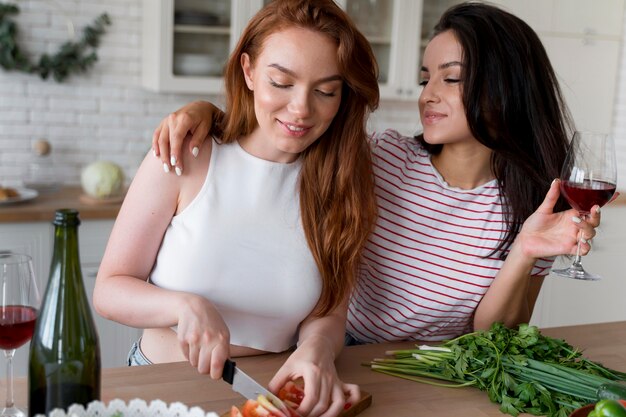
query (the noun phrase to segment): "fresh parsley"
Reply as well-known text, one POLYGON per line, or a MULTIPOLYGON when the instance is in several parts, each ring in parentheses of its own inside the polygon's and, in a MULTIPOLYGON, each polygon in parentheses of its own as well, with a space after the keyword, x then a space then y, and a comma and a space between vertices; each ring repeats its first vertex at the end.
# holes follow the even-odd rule
POLYGON ((615 371, 583 357, 581 352, 564 341, 542 335, 536 326, 522 324, 516 329, 511 329, 498 322, 487 331, 479 331, 464 335, 437 346, 417 345, 417 349, 388 351, 388 358, 374 359, 369 365, 374 371, 429 384, 450 387, 474 386, 486 392, 491 401, 500 404, 500 411, 514 416, 523 413, 553 417, 567 417, 571 411, 596 400, 599 386, 617 381, 626 381, 626 373, 615 371), (447 383, 436 383, 431 379, 443 380, 447 383))

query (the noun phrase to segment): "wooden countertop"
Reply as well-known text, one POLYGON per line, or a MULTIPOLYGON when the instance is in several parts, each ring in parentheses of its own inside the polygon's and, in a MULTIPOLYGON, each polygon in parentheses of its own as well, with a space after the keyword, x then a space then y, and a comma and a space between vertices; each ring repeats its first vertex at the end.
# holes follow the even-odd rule
MULTIPOLYGON (((409 347, 415 343, 395 343, 347 347, 337 361, 338 371, 344 381, 358 383, 362 389, 372 394, 372 405, 358 416, 367 417, 430 417, 434 416, 445 417, 469 416, 474 417, 502 417, 498 405, 490 402, 486 394, 474 388, 444 388, 409 381, 374 372, 360 364, 384 355, 385 350, 409 347)), ((207 412, 214 411, 220 414, 230 409, 230 405, 241 405, 245 401, 224 382, 211 380, 208 376, 200 375, 186 363, 168 364, 107 369, 103 370, 102 399, 105 403, 117 397, 127 402, 137 397, 148 401, 160 399, 168 403, 179 401, 189 406, 199 406, 207 412)), ((626 371, 626 322, 596 324, 545 329, 543 333, 552 337, 561 338, 583 350, 586 357, 620 371, 626 371)), ((238 366, 262 383, 266 384, 286 358, 287 354, 273 354, 237 359, 238 366)), ((16 406, 26 405, 26 382, 24 378, 16 379, 16 406)), ((4 379, 0 384, 0 392, 5 392, 4 379)))
POLYGON ((119 211, 121 205, 121 201, 109 203, 90 204, 80 200, 82 191, 80 186, 64 186, 57 192, 41 194, 33 200, 27 201, 22 203, 0 206, 0 223, 19 222, 53 221, 55 210, 62 208, 73 208, 79 211, 81 219, 115 219, 119 211))
MULTIPOLYGON (((57 192, 46 194, 40 194, 37 198, 23 203, 0 206, 0 223, 21 222, 52 221, 54 217, 55 210, 61 208, 73 208, 79 210, 81 219, 115 219, 121 206, 121 201, 109 203, 90 204, 83 201, 79 198, 82 193, 80 186, 64 186, 57 192)), ((626 192, 619 195, 611 204, 611 206, 622 206, 626 205, 626 192)))

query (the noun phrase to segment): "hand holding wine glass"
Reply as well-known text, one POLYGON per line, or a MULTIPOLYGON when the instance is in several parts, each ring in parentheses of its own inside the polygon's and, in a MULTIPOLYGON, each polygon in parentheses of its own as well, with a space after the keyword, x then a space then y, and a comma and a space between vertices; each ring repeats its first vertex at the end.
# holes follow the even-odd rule
POLYGON ((7 361, 7 373, 6 377, 7 389, 6 404, 0 415, 0 417, 24 417, 26 413, 14 406, 13 393, 13 378, 12 359, 16 349, 29 341, 32 337, 40 301, 40 297, 36 285, 31 259, 28 255, 7 253, 0 253, 0 347, 4 350, 7 361))
MULTIPOLYGON (((583 219, 587 216, 595 205, 602 206, 610 200, 616 189, 617 170, 616 165, 615 146, 611 136, 603 133, 583 132, 575 132, 561 172, 561 192, 572 207, 578 211, 583 219)), ((575 279, 588 280, 599 280, 600 276, 586 272, 581 264, 580 247, 582 236, 580 236, 578 242, 578 250, 573 262, 568 268, 551 271, 557 275, 575 279)))

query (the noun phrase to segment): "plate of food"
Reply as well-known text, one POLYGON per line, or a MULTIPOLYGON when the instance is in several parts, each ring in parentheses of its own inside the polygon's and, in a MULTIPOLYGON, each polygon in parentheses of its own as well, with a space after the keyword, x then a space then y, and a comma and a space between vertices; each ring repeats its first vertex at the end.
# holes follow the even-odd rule
POLYGON ((4 187, 0 186, 0 205, 14 204, 23 202, 31 200, 35 198, 39 195, 37 191, 32 189, 27 188, 15 187, 4 187))

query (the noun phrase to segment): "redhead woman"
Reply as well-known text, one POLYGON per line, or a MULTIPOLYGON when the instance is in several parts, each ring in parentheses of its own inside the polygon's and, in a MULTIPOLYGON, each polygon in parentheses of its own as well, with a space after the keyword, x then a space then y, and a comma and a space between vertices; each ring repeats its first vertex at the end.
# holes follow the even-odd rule
POLYGON ((376 209, 371 160, 364 127, 367 115, 378 103, 377 68, 370 46, 341 9, 331 0, 283 0, 272 2, 250 20, 228 62, 225 75, 227 104, 216 135, 202 144, 197 157, 184 156, 185 171, 164 180, 152 174, 162 164, 151 155, 144 159, 131 185, 113 229, 97 278, 94 301, 97 311, 106 318, 145 330, 129 356, 130 364, 187 361, 201 372, 220 378, 226 358, 295 349, 268 386, 275 392, 288 381, 303 378, 305 397, 297 411, 304 416, 334 416, 359 397, 359 387, 340 381, 333 362, 343 346, 348 299, 353 290, 361 252, 375 221, 376 209))

